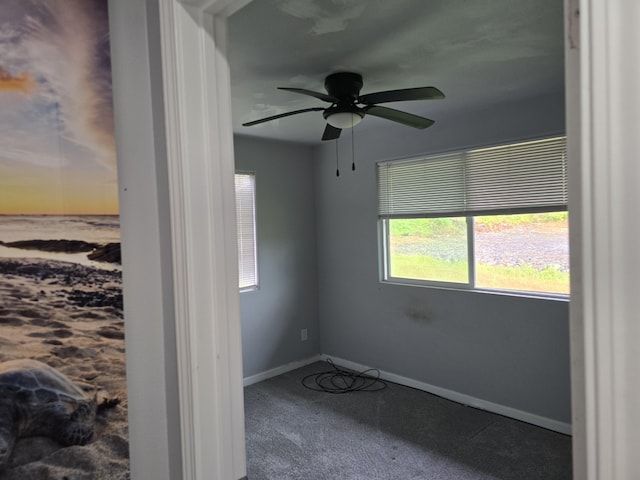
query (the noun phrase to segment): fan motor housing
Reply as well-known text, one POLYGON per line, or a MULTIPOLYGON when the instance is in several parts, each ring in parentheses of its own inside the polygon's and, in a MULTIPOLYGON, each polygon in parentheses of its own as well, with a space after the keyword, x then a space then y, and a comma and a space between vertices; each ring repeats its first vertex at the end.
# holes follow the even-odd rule
POLYGON ((360 91, 363 85, 363 80, 360 74, 349 72, 339 72, 330 75, 325 78, 324 86, 328 94, 341 100, 342 101, 348 101, 357 100, 360 91))

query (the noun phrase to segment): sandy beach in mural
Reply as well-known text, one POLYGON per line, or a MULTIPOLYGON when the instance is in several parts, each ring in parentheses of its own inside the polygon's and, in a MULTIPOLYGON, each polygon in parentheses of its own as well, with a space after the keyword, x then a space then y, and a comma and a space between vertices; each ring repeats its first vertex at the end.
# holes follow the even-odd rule
POLYGON ((124 326, 122 306, 121 271, 106 264, 105 269, 74 263, 34 258, 0 258, 0 361, 21 358, 37 359, 58 369, 74 381, 95 386, 99 389, 99 397, 120 401, 117 405, 105 409, 98 414, 93 438, 87 445, 63 447, 50 439, 42 437, 23 438, 19 440, 9 463, 0 475, 0 480, 50 479, 63 480, 117 480, 129 478, 127 406, 125 375, 124 326))

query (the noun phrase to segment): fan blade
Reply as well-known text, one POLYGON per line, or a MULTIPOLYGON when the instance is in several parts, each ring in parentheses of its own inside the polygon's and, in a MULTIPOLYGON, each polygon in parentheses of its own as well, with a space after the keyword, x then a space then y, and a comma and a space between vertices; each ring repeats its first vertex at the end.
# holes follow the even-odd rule
POLYGON ((242 124, 244 126, 251 126, 262 123, 281 118, 297 114, 302 113, 313 111, 323 111, 326 109, 319 107, 313 107, 315 108, 310 108, 299 110, 289 112, 268 117, 262 119, 256 120, 242 124))
POLYGON ((341 129, 333 126, 327 123, 326 127, 323 134, 322 139, 323 141, 328 140, 333 140, 339 138, 341 133, 341 129))
POLYGON ((435 123, 434 121, 429 119, 405 112, 386 107, 376 106, 365 107, 365 112, 367 114, 382 118, 416 128, 421 129, 427 128, 435 123))
POLYGON ((316 92, 304 89, 296 88, 282 87, 278 87, 278 89, 306 95, 311 96, 330 103, 338 103, 339 99, 330 95, 324 94, 325 93, 316 92))
POLYGON ((423 100, 436 99, 441 99, 445 98, 444 94, 438 89, 434 87, 421 87, 417 88, 413 88, 378 92, 364 95, 359 98, 359 102, 370 105, 374 104, 401 101, 423 100))

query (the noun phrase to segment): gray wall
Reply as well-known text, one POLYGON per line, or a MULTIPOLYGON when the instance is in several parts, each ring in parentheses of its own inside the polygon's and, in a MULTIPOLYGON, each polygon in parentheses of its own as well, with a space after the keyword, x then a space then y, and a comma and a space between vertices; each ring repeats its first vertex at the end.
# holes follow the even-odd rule
POLYGON ((374 367, 439 387, 570 424, 570 379, 568 302, 429 288, 383 284, 379 283, 376 202, 375 161, 502 142, 564 132, 564 97, 560 95, 531 99, 518 105, 498 105, 490 111, 436 119, 437 124, 425 131, 393 126, 372 132, 355 131, 356 172, 350 170, 351 140, 348 134, 340 144, 341 176, 335 176, 335 144, 325 145, 315 151, 315 180, 316 184, 320 346, 323 353, 374 367))
POLYGON ((291 362, 305 359, 320 352, 317 306, 316 242, 312 152, 310 147, 235 136, 234 145, 237 170, 254 172, 256 176, 256 194, 259 290, 240 294, 244 376, 248 377, 291 362), (308 329, 308 341, 300 342, 300 331, 303 327, 308 329))

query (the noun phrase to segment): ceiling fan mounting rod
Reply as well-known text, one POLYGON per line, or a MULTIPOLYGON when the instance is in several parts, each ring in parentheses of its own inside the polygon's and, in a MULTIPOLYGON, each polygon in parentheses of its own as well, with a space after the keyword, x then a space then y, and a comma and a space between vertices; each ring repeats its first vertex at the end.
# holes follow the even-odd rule
POLYGON ((363 80, 361 75, 353 72, 338 72, 328 75, 325 79, 324 85, 326 90, 330 96, 335 97, 343 101, 351 100, 354 101, 358 99, 360 91, 363 85, 363 80))

